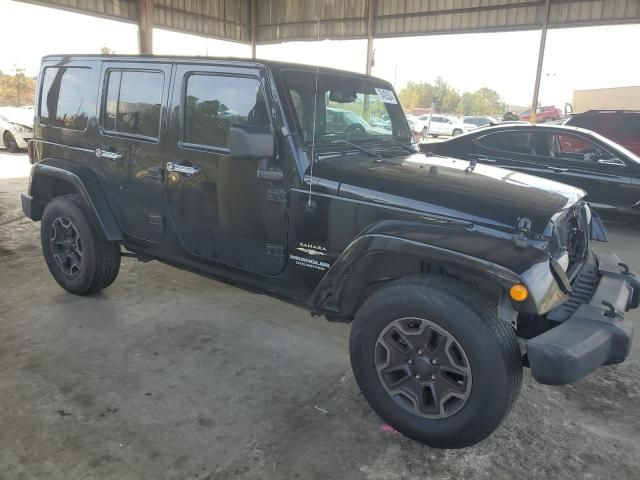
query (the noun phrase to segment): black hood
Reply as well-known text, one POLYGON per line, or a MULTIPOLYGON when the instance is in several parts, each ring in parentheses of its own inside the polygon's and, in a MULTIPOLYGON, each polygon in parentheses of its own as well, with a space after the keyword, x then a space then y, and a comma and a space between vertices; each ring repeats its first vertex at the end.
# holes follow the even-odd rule
POLYGON ((481 224, 487 224, 514 229, 520 217, 531 219, 533 232, 542 233, 552 216, 586 196, 584 191, 561 183, 505 169, 478 164, 472 171, 467 171, 469 161, 419 154, 413 155, 377 160, 370 158, 338 158, 319 162, 315 168, 315 175, 340 182, 338 194, 343 197, 357 199, 427 213, 442 215, 481 224))

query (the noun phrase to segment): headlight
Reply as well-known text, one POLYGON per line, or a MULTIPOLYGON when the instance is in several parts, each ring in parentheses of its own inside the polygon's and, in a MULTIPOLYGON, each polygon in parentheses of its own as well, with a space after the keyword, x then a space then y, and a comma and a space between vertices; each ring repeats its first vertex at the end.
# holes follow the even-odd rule
POLYGON ((10 123, 15 130, 22 133, 30 133, 34 130, 31 128, 20 124, 14 123, 10 123))

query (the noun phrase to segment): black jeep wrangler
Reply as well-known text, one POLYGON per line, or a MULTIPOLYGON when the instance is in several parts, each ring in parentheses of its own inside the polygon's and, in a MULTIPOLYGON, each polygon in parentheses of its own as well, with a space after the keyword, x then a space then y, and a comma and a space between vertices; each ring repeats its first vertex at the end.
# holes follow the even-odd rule
POLYGON ((549 384, 573 383, 603 365, 621 363, 629 354, 633 327, 625 312, 638 306, 640 281, 615 255, 597 256, 590 250, 589 240, 607 240, 601 221, 582 200, 584 192, 566 185, 486 165, 417 153, 401 107, 390 83, 362 75, 299 65, 234 59, 104 56, 48 56, 43 59, 39 80, 34 140, 29 149, 33 166, 29 192, 21 198, 26 216, 40 222, 43 254, 53 277, 68 292, 84 296, 109 286, 117 277, 122 255, 157 260, 271 294, 302 306, 332 321, 352 322, 350 353, 354 375, 366 399, 382 419, 407 436, 435 447, 464 447, 478 442, 495 430, 513 406, 520 388, 523 366, 529 366, 536 381, 549 384))

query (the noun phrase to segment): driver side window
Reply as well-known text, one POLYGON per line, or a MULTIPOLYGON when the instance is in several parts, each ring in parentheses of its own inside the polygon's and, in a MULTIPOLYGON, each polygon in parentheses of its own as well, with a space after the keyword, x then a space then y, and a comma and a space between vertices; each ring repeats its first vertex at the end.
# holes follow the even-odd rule
POLYGON ((591 163, 617 164, 624 165, 619 159, 604 149, 583 137, 567 133, 548 133, 540 134, 545 140, 544 144, 548 145, 548 152, 542 155, 565 160, 576 161, 591 163))

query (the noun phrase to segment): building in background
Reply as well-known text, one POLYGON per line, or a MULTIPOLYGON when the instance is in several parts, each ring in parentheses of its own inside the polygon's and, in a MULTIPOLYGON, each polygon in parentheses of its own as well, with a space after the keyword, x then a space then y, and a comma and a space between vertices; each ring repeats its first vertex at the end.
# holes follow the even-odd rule
POLYGON ((578 90, 574 91, 573 98, 573 113, 579 113, 591 110, 640 110, 640 86, 631 86, 629 87, 605 88, 600 89, 578 90))

